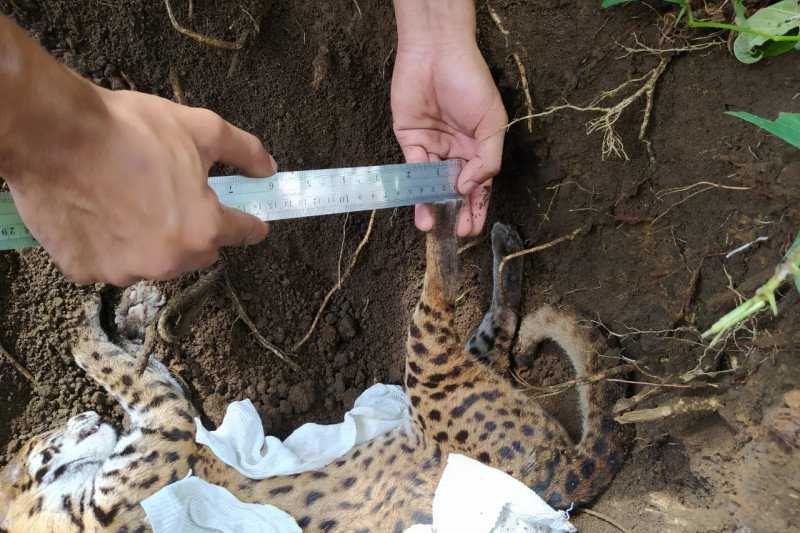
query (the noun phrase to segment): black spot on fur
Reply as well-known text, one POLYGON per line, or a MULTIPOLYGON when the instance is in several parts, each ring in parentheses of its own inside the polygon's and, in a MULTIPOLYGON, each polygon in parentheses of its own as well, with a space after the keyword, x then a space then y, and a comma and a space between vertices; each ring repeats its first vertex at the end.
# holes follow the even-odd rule
POLYGON ((136 452, 136 446, 132 444, 127 446, 117 454, 118 456, 123 457, 129 455, 130 455, 136 452))
POLYGON ((411 347, 412 347, 413 352, 418 355, 424 355, 428 353, 427 349, 422 343, 418 342, 414 342, 411 347))
POLYGON ((577 474, 572 470, 567 473, 565 484, 565 489, 567 494, 572 494, 578 486, 580 481, 577 474))
POLYGON ((470 433, 466 430, 460 430, 455 436, 455 440, 461 444, 465 443, 470 433))
POLYGON ((181 441, 187 441, 193 439, 193 433, 190 431, 185 431, 178 428, 174 428, 170 430, 162 430, 161 435, 167 440, 172 442, 181 441))
POLYGON ((463 400, 460 405, 456 407, 451 410, 450 415, 454 418, 460 418, 480 399, 480 395, 476 393, 472 393, 463 400))
POLYGON ((494 401, 501 396, 500 392, 498 390, 495 390, 491 391, 487 391, 482 393, 481 396, 486 400, 490 402, 494 401))
POLYGON ((407 374, 406 377, 406 385, 407 389, 412 389, 416 387, 419 382, 417 378, 412 374, 407 374))
POLYGON ((311 522, 311 518, 309 516, 305 516, 300 519, 297 522, 300 527, 303 528, 307 527, 310 523, 311 522))
POLYGON ((331 519, 330 520, 326 520, 320 523, 319 528, 320 531, 326 532, 336 527, 338 521, 331 519))
POLYGON ((421 401, 421 398, 418 396, 411 395, 411 403, 413 407, 418 407, 421 401))
POLYGON ((527 424, 522 426, 521 430, 522 430, 523 435, 528 436, 532 436, 534 433, 534 428, 527 424))
POLYGON ((556 508, 562 503, 563 499, 562 495, 561 494, 556 492, 556 493, 551 494, 547 501, 548 504, 553 507, 556 508))
POLYGON ((500 456, 504 459, 509 460, 513 459, 514 455, 514 452, 509 447, 505 446, 504 446, 500 448, 499 452, 500 456))
POLYGON ((442 431, 434 435, 434 439, 438 442, 447 442, 448 440, 448 435, 446 432, 442 431))
POLYGON ((112 369, 109 367, 103 367, 101 370, 102 373, 107 375, 111 373, 112 373, 112 369))
POLYGON ((99 524, 103 527, 108 528, 114 520, 119 512, 121 505, 121 501, 112 506, 108 511, 104 511, 101 507, 97 506, 93 501, 90 503, 94 515, 99 524))
POLYGON ((419 329, 415 324, 411 324, 409 328, 409 335, 413 338, 418 339, 421 337, 421 333, 419 329))
POLYGON ((150 488, 160 480, 158 479, 160 479, 158 475, 154 475, 139 483, 139 487, 146 490, 150 488))
POLYGON ((187 458, 187 464, 190 469, 194 469, 194 467, 199 459, 198 456, 194 455, 195 454, 190 454, 187 458))
POLYGON ((186 410, 182 409, 176 409, 175 414, 185 420, 189 423, 193 423, 194 419, 186 410))
POLYGON ((607 448, 606 440, 601 438, 595 441, 592 447, 592 451, 598 456, 604 454, 607 448))
POLYGON ((320 492, 316 491, 311 491, 306 494, 305 501, 305 506, 310 506, 314 504, 318 500, 324 496, 324 494, 320 492))
POLYGON ((34 476, 34 478, 37 483, 41 483, 42 480, 47 473, 49 468, 45 467, 40 467, 36 472, 34 476))
POLYGON ((447 353, 443 353, 438 355, 431 359, 431 362, 436 365, 443 365, 447 363, 449 359, 449 355, 447 353))
POLYGON ((180 454, 177 452, 171 451, 173 452, 168 452, 165 456, 165 460, 169 463, 177 462, 176 461, 180 459, 180 454))
POLYGON ((435 401, 439 401, 445 398, 447 393, 443 392, 436 392, 429 395, 430 399, 435 401))
POLYGON ((415 511, 412 515, 412 522, 416 524, 429 525, 433 523, 432 516, 431 514, 419 511, 415 511))
POLYGON ((133 380, 130 375, 126 374, 124 374, 121 378, 122 383, 127 387, 129 387, 133 385, 133 380))
POLYGON ((496 423, 490 420, 491 421, 487 421, 484 425, 484 428, 490 433, 494 431, 497 427, 496 423))
POLYGON ((60 478, 63 475, 67 468, 66 464, 62 465, 60 465, 53 473, 52 480, 53 482, 60 478))
POLYGON ((596 464, 594 460, 590 459, 585 459, 581 464, 580 468, 581 476, 585 479, 590 478, 594 473, 596 469, 596 464))
POLYGON ((410 371, 416 374, 418 374, 421 372, 421 368, 414 361, 410 361, 409 360, 408 365, 410 371))
POLYGON ((507 429, 511 429, 515 427, 515 423, 512 421, 508 420, 503 422, 503 427, 507 429))
POLYGON ((271 496, 275 496, 283 494, 287 494, 291 492, 294 488, 292 485, 284 485, 272 489, 268 492, 271 496))
POLYGON ((478 460, 483 463, 488 465, 491 464, 491 459, 489 453, 485 452, 481 452, 478 456, 478 460))

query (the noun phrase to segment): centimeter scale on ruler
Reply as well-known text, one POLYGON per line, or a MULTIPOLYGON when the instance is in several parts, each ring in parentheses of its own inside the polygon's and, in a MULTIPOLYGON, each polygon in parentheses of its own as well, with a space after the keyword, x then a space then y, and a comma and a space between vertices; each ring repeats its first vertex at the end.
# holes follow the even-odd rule
MULTIPOLYGON (((464 164, 459 159, 440 162, 386 165, 333 169, 280 172, 269 178, 262 179, 239 176, 219 176, 209 178, 209 184, 224 205, 239 209, 266 221, 282 220, 331 214, 408 206, 421 203, 435 203, 459 198, 453 185, 464 164)), ((9 193, 0 191, 0 250, 19 249, 38 245, 23 223, 9 193)))

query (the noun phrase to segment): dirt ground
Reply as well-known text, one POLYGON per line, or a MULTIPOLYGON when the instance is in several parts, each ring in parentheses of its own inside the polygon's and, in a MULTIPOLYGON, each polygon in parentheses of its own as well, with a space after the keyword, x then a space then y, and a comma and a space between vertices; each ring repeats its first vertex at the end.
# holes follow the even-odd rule
MULTIPOLYGON (((592 508, 629 531, 787 531, 800 529, 800 468, 783 405, 800 408, 788 393, 800 383, 798 297, 786 292, 778 319, 764 314, 720 351, 708 351, 701 365, 706 374, 686 385, 679 377, 697 367, 704 350, 696 335, 736 302, 735 289, 749 295, 770 273, 800 226, 800 152, 722 112, 741 109, 765 116, 800 111, 800 71, 795 53, 747 67, 737 62, 723 45, 672 55, 656 87, 647 138, 652 142, 652 158, 638 138, 645 100, 634 101, 615 125, 630 159, 601 160, 602 134, 586 135, 586 122, 597 115, 564 111, 510 128, 502 173, 495 182, 490 218, 513 224, 531 246, 585 228, 575 240, 527 258, 524 307, 530 311, 543 302, 573 306, 604 326, 643 370, 631 379, 681 385, 659 388, 638 407, 654 407, 676 399, 714 397, 722 403, 718 410, 638 424, 632 451, 616 481, 592 508), (724 254, 759 237, 769 238, 727 259, 724 254)), ((402 156, 392 136, 388 98, 395 39, 391 2, 376 0, 266 2, 195 0, 191 19, 184 0, 172 0, 179 20, 199 32, 246 44, 239 53, 211 48, 181 36, 170 25, 163 2, 154 0, 0 0, 0 12, 11 15, 61 61, 107 88, 134 88, 173 99, 170 70, 176 75, 188 104, 207 107, 262 138, 285 170, 399 162, 402 156)), ((360 391, 376 381, 400 383, 406 322, 422 284, 423 239, 413 226, 411 208, 377 213, 374 232, 350 278, 332 301, 311 341, 293 355, 308 374, 298 374, 260 347, 220 290, 178 347, 159 346, 160 357, 190 385, 210 420, 218 421, 228 402, 248 397, 257 405, 268 431, 282 436, 304 421, 338 421, 360 391)), ((536 112, 565 102, 585 106, 600 94, 656 68, 661 58, 647 53, 626 54, 620 45, 635 46, 634 37, 656 49, 684 45, 684 40, 664 41, 666 3, 601 11, 600 0, 491 0, 506 35, 498 29, 485 2, 479 2, 479 39, 512 118, 527 114, 515 53, 525 67, 536 112)), ((38 388, 0 359, 0 450, 13 451, 32 434, 87 408, 120 420, 121 414, 70 360, 82 298, 97 290, 111 303, 120 294, 113 288, 76 288, 65 282, 41 251, 0 254, 0 344, 34 374, 38 388)), ((225 252, 225 267, 244 306, 265 338, 287 349, 304 335, 324 295, 335 282, 345 221, 344 257, 349 258, 366 229, 368 213, 276 223, 264 245, 225 252)), ((462 333, 478 321, 491 296, 491 258, 486 242, 463 253, 462 333)), ((569 379, 565 364, 546 354, 525 375, 534 382, 553 384, 569 379)), ((583 532, 620 531, 595 516, 579 514, 574 520, 583 532)), ((195 275, 163 286, 169 295, 197 280, 195 275)), ((553 408, 574 421, 569 401, 555 399, 553 408)), ((653 388, 632 384, 630 395, 653 388)))

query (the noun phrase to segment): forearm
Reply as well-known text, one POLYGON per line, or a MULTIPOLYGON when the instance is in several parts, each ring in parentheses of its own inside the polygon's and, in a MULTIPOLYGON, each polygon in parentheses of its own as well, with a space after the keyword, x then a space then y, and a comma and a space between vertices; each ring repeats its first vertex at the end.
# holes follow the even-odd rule
POLYGON ((398 35, 398 49, 406 49, 474 45, 475 41, 476 23, 475 4, 474 0, 394 0, 394 5, 397 23, 398 35))
POLYGON ((82 79, 55 60, 8 18, 0 15, 0 122, 0 174, 9 181, 20 180, 25 174, 46 169, 51 155, 69 150, 75 144, 85 139, 85 133, 93 124, 105 117, 106 110, 99 92, 90 82, 82 79))

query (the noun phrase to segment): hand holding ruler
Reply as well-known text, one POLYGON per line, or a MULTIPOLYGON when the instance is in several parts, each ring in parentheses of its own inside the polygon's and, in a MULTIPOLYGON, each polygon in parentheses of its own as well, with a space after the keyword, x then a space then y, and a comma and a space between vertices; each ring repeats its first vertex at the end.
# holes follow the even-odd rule
MULTIPOLYGON (((249 178, 241 176, 221 176, 209 178, 209 184, 223 205, 239 209, 266 221, 270 221, 407 206, 423 203, 432 203, 459 199, 453 185, 463 166, 459 159, 439 162, 385 165, 336 169, 280 172, 268 178, 249 178)), ((39 246, 19 216, 10 193, 0 191, 0 250, 18 249, 39 246)))

